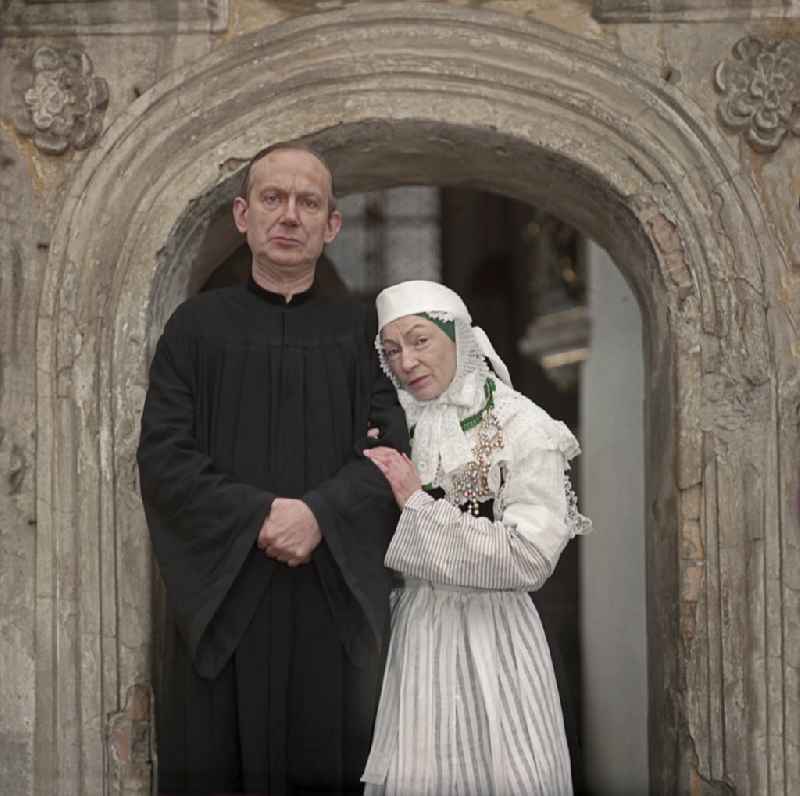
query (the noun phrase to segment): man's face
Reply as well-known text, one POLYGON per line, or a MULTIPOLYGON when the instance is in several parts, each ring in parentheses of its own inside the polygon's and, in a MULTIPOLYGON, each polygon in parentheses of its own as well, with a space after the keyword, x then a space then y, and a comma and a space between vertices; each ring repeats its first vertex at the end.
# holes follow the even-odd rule
POLYGON ((237 229, 245 235, 256 262, 268 268, 291 269, 314 265, 322 252, 324 245, 334 240, 341 225, 341 215, 336 211, 329 213, 330 175, 322 163, 310 153, 300 150, 279 150, 271 153, 255 163, 251 170, 250 189, 248 198, 237 197, 234 201, 233 212, 237 229))

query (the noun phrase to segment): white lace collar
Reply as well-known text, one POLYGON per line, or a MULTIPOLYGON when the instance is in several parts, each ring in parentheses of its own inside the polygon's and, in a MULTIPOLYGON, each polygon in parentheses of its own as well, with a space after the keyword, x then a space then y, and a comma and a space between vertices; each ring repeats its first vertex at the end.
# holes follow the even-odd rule
POLYGON ((490 372, 474 330, 468 322, 442 313, 436 313, 437 317, 455 322, 455 339, 457 355, 456 373, 448 388, 438 397, 429 401, 418 401, 407 391, 401 388, 385 361, 379 339, 376 344, 382 367, 398 389, 399 400, 405 411, 409 427, 414 429, 412 456, 423 484, 431 483, 467 464, 473 458, 472 443, 460 426, 461 421, 481 411, 485 402, 485 384, 490 372))

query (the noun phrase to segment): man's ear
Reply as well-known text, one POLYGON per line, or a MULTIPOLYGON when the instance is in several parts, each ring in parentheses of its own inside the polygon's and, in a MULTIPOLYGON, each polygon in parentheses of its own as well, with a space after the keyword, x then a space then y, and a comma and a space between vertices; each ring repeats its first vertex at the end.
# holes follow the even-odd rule
POLYGON ((325 235, 324 239, 326 243, 330 243, 337 237, 342 225, 342 214, 337 210, 333 210, 328 217, 325 235))
POLYGON ((246 199, 240 196, 236 196, 233 202, 232 210, 235 224, 238 231, 244 235, 247 231, 247 212, 249 207, 246 199))

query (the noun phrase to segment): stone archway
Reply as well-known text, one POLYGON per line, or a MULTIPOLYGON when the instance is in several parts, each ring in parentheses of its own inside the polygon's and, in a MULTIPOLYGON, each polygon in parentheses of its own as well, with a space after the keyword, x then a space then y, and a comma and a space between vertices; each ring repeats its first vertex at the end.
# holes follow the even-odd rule
MULTIPOLYGON (((705 113, 656 76, 611 52, 545 26, 497 14, 406 2, 364 5, 304 18, 236 40, 152 88, 115 122, 82 165, 66 198, 54 238, 38 323, 38 499, 36 792, 100 793, 111 787, 105 739, 107 716, 122 709, 130 688, 150 679, 152 622, 149 544, 137 493, 134 455, 149 352, 167 314, 203 277, 198 253, 207 238, 226 248, 224 210, 243 162, 267 141, 312 136, 327 151, 344 193, 406 182, 465 184, 511 195, 550 209, 602 244, 620 266, 639 300, 647 332, 647 564, 651 774, 653 793, 675 792, 787 794, 800 789, 800 772, 790 753, 798 744, 800 727, 782 707, 791 672, 783 653, 788 624, 782 609, 789 589, 782 572, 797 568, 798 551, 783 540, 791 499, 781 484, 780 458, 796 445, 798 430, 788 406, 796 374, 780 371, 790 339, 785 318, 771 304, 784 261, 770 238, 762 208, 729 147, 705 113)), ((147 711, 134 698, 129 715, 140 721, 147 711)))

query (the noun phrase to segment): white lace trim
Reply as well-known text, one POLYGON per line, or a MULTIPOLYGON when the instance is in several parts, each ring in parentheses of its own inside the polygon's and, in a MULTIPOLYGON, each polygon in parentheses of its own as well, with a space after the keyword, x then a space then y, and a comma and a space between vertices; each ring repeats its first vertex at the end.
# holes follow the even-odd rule
MULTIPOLYGON (((448 313, 436 311, 426 313, 437 320, 454 321, 457 356, 456 374, 448 389, 432 401, 418 401, 408 392, 400 387, 385 360, 379 334, 375 342, 381 367, 397 388, 400 401, 405 411, 409 427, 414 427, 412 457, 423 483, 442 487, 448 495, 453 491, 453 479, 473 458, 474 431, 463 432, 459 421, 480 411, 485 403, 484 383, 491 374, 471 324, 448 313)), ((568 473, 570 460, 580 453, 578 442, 565 424, 550 417, 545 411, 501 381, 496 379, 494 411, 502 428, 507 431, 507 423, 520 411, 521 401, 532 412, 525 433, 527 443, 541 448, 560 451, 564 456, 564 493, 567 500, 565 522, 571 537, 588 533, 592 528, 592 522, 579 512, 576 496, 568 473)), ((504 447, 492 451, 488 485, 502 506, 501 467, 510 460, 512 441, 506 433, 504 447)))
POLYGON ((571 537, 578 535, 584 535, 591 532, 593 528, 591 520, 582 514, 578 508, 578 500, 573 488, 570 476, 565 467, 564 478, 564 489, 567 507, 565 519, 565 523, 569 532, 571 537))
POLYGON ((432 318, 440 321, 447 322, 454 320, 454 314, 443 311, 435 310, 428 310, 425 314, 432 318))
POLYGON ((431 483, 435 481, 440 470, 444 473, 451 473, 472 460, 472 443, 460 426, 460 421, 479 411, 485 403, 484 383, 490 372, 470 323, 442 312, 430 313, 443 321, 454 321, 457 358, 455 376, 446 390, 438 397, 429 401, 418 401, 407 391, 400 387, 385 360, 379 334, 376 338, 376 347, 382 368, 398 389, 399 400, 405 411, 409 427, 414 427, 414 443, 412 447, 412 457, 423 483, 431 483))
MULTIPOLYGON (((560 451, 564 457, 563 487, 566 503, 565 524, 571 537, 591 532, 593 522, 579 511, 578 502, 569 473, 571 460, 581 453, 578 442, 566 424, 551 417, 542 409, 525 397, 502 384, 498 384, 495 396, 495 411, 502 427, 506 429, 510 421, 520 410, 520 401, 524 402, 533 414, 526 414, 526 442, 540 448, 560 451)), ((499 451, 493 460, 489 478, 491 484, 499 485, 500 477, 499 472, 503 462, 503 451, 499 451)), ((500 497, 502 507, 502 493, 500 497)))

